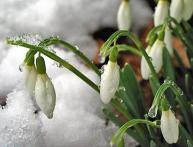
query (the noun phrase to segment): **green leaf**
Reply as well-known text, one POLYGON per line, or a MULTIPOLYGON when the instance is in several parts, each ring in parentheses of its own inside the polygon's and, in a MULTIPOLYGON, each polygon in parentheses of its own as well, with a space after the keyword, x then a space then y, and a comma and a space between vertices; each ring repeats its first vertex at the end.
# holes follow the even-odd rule
POLYGON ((193 144, 193 139, 192 135, 190 135, 188 131, 180 124, 179 123, 179 127, 180 133, 181 135, 186 137, 187 141, 187 144, 189 141, 189 144, 193 144))
POLYGON ((120 74, 120 87, 124 87, 125 91, 122 90, 121 93, 121 95, 123 95, 132 111, 136 111, 137 114, 140 114, 141 118, 146 113, 145 110, 144 98, 143 97, 142 91, 137 80, 135 76, 135 74, 132 68, 129 64, 125 64, 125 65, 120 74))
POLYGON ((171 58, 167 49, 165 47, 163 50, 163 66, 164 74, 165 78, 169 78, 170 80, 175 81, 175 75, 174 68, 171 61, 171 58))
POLYGON ((160 85, 158 84, 156 79, 154 77, 150 77, 149 79, 151 88, 154 96, 155 96, 156 93, 159 88, 160 85))
MULTIPOLYGON (((165 79, 169 79, 173 81, 175 81, 175 75, 174 68, 172 64, 170 55, 167 49, 165 47, 163 50, 163 65, 164 75, 165 79)), ((173 108, 175 104, 175 96, 169 88, 166 92, 166 97, 167 97, 169 101, 173 108)))

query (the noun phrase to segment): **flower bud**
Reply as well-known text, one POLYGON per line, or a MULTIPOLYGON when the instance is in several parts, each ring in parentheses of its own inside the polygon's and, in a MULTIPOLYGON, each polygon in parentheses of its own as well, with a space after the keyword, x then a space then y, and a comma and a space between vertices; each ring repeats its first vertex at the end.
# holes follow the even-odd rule
POLYGON ((151 59, 153 65, 155 69, 155 70, 157 73, 161 70, 163 63, 162 55, 164 46, 164 42, 158 39, 157 39, 153 45, 149 53, 149 55, 151 59))
POLYGON ((132 22, 131 17, 131 11, 130 4, 129 0, 122 0, 122 1, 119 8, 117 16, 118 28, 120 30, 129 30, 131 26, 131 20, 132 22))
POLYGON ((174 18, 179 22, 177 23, 180 23, 183 17, 184 7, 184 0, 172 0, 170 8, 170 16, 174 18))
POLYGON ((42 57, 38 57, 36 61, 37 70, 38 72, 35 88, 35 94, 36 102, 40 108, 49 119, 53 117, 53 113, 55 106, 56 100, 56 96, 54 87, 50 79, 47 75, 46 72, 45 63, 42 57))
POLYGON ((177 119, 176 118, 173 113, 169 108, 168 110, 164 111, 162 111, 161 122, 161 131, 165 140, 166 140, 166 142, 170 144, 175 143, 178 141, 179 133, 179 120, 177 119))
POLYGON ((168 15, 169 7, 169 2, 166 0, 159 0, 159 1, 155 10, 154 19, 154 25, 157 26, 163 24, 163 23, 166 17, 167 19, 168 15))
MULTIPOLYGON (((152 47, 150 46, 147 47, 146 51, 149 56, 154 67, 156 72, 158 73, 161 70, 163 63, 162 55, 164 46, 163 40, 162 42, 160 39, 157 39, 154 43, 152 47)), ((146 61, 144 57, 142 57, 141 64, 141 72, 143 79, 148 79, 150 77, 151 73, 150 69, 147 62, 146 61)))
POLYGON ((107 65, 104 68, 104 72, 101 76, 100 91, 100 97, 103 103, 108 104, 111 100, 116 92, 117 88, 118 90, 120 76, 119 69, 120 69, 116 62, 109 61, 107 65))
POLYGON ((193 13, 193 0, 184 0, 184 9, 183 16, 183 20, 188 21, 191 17, 193 13))
POLYGON ((32 96, 34 95, 35 84, 36 82, 37 73, 36 69, 34 65, 30 66, 24 63, 23 70, 24 76, 25 86, 31 97, 32 96))

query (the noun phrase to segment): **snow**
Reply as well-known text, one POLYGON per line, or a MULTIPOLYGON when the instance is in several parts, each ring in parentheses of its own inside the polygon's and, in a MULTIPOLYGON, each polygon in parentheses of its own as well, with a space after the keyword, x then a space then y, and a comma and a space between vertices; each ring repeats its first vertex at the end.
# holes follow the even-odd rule
MULTIPOLYGON (((61 147, 65 146, 72 147, 87 147, 95 145, 97 147, 105 147, 109 145, 109 142, 113 133, 118 128, 111 123, 107 126, 105 126, 105 120, 101 110, 102 103, 99 98, 99 94, 92 89, 76 76, 64 68, 58 68, 54 62, 47 58, 45 58, 48 74, 51 78, 56 90, 57 100, 53 119, 48 119, 41 111, 37 114, 33 113, 36 109, 32 100, 23 90, 22 74, 18 68, 23 61, 23 59, 27 50, 21 47, 12 46, 9 49, 6 56, 0 65, 0 79, 3 84, 0 85, 0 96, 8 94, 7 99, 7 105, 0 112, 0 118, 2 121, 0 125, 0 139, 1 137, 0 144, 12 147, 13 145, 23 147, 27 146, 32 147, 61 147)), ((97 84, 99 83, 99 79, 95 73, 86 67, 76 58, 74 54, 57 48, 53 48, 56 53, 61 57, 77 67, 93 81, 97 84)), ((129 143, 134 144, 135 142, 131 140, 129 143)))
MULTIPOLYGON (((117 26, 116 21, 117 12, 119 5, 121 1, 115 0, 93 0, 95 1, 87 0, 48 0, 1 0, 0 3, 0 33, 1 31, 0 39, 13 35, 17 35, 25 33, 34 34, 39 34, 44 36, 57 35, 70 42, 78 46, 91 58, 94 56, 97 48, 96 42, 92 38, 91 34, 96 31, 100 28, 105 27, 113 27, 117 26)), ((133 17, 133 24, 132 24, 134 32, 139 32, 140 28, 146 25, 148 19, 152 17, 152 13, 147 4, 144 0, 131 0, 131 4, 133 17)))
POLYGON ((0 121, 1 119, 0 128, 0 146, 3 147, 14 147, 12 146, 19 147, 27 147, 25 146, 32 147, 43 147, 44 145, 43 134, 41 131, 41 122, 39 118, 34 114, 35 109, 30 98, 26 93, 25 91, 21 90, 16 90, 7 95, 7 106, 2 109, 0 109, 0 121))

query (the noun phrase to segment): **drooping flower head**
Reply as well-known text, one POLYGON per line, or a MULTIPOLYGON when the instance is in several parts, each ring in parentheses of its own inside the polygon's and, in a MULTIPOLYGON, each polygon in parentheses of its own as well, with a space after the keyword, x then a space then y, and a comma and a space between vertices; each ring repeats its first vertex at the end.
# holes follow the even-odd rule
POLYGON ((34 64, 34 55, 31 55, 31 51, 29 51, 26 55, 26 59, 24 61, 22 69, 24 78, 25 86, 30 95, 30 96, 34 96, 35 83, 36 83, 37 72, 34 64))
POLYGON ((163 24, 165 19, 168 17, 169 13, 169 2, 166 0, 159 0, 157 6, 155 10, 154 19, 154 25, 157 26, 163 24))
MULTIPOLYGON (((159 38, 153 38, 151 42, 147 48, 146 51, 149 56, 154 67, 156 72, 159 73, 162 67, 163 63, 162 55, 163 53, 163 49, 165 46, 164 41, 163 43, 164 36, 164 32, 163 32, 157 37, 159 38)), ((151 72, 146 60, 144 59, 146 58, 142 57, 141 64, 141 72, 143 79, 147 79, 151 76, 151 72)))
POLYGON ((184 0, 173 0, 171 1, 170 10, 170 16, 174 18, 179 22, 177 23, 180 23, 183 17, 184 9, 184 0))
POLYGON ((117 17, 118 29, 121 30, 129 30, 131 26, 132 20, 131 15, 131 11, 130 4, 129 0, 122 0, 122 1, 118 10, 117 17))
POLYGON ((35 95, 36 101, 38 105, 40 108, 49 119, 53 117, 53 113, 55 106, 56 100, 56 96, 54 87, 50 79, 46 73, 45 61, 44 61, 43 57, 39 56, 36 60, 37 72, 38 72, 37 79, 35 87, 35 95))
POLYGON ((111 100, 115 94, 118 88, 119 84, 120 75, 119 70, 120 69, 118 65, 116 59, 117 61, 117 48, 115 47, 111 53, 110 56, 110 61, 109 59, 107 66, 106 64, 104 68, 104 72, 101 76, 100 91, 100 97, 103 103, 108 104, 111 100))
POLYGON ((178 141, 179 133, 179 120, 177 119, 176 118, 174 114, 170 109, 167 103, 168 103, 167 101, 163 100, 162 103, 162 108, 161 125, 161 131, 164 138, 168 144, 176 143, 178 141))

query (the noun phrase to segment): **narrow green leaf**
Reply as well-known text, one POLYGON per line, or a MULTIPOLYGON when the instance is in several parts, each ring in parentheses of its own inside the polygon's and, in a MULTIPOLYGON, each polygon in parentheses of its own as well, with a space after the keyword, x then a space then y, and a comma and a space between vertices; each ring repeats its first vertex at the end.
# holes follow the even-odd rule
POLYGON ((169 78, 170 79, 173 81, 175 81, 175 75, 174 68, 172 64, 170 55, 167 49, 165 47, 163 50, 163 67, 165 79, 169 78))
POLYGON ((125 88, 125 91, 129 99, 129 101, 131 101, 135 108, 135 111, 136 109, 138 113, 139 112, 142 117, 146 112, 145 113, 145 109, 144 98, 142 92, 142 91, 138 82, 135 76, 135 74, 132 68, 129 64, 125 64, 125 65, 121 72, 120 77, 120 86, 125 88))

